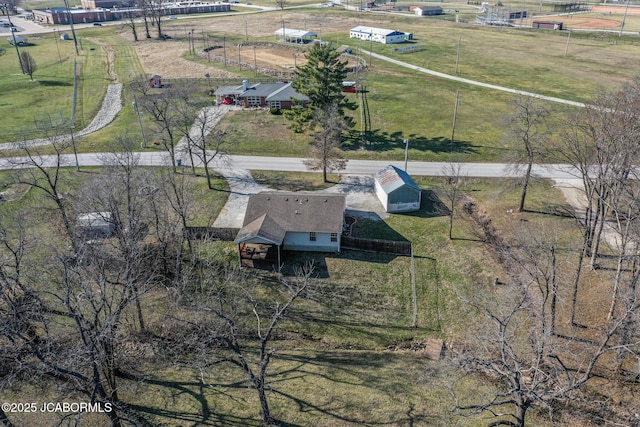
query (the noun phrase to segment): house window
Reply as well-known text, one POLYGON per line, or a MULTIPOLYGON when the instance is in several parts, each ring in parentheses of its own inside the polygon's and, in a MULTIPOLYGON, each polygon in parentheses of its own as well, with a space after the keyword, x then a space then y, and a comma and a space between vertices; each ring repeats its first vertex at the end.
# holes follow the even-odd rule
POLYGON ((331 233, 330 236, 330 241, 333 242, 337 242, 337 233, 331 233))
POLYGON ((259 96, 247 96, 246 99, 249 106, 259 106, 261 100, 259 96))
POLYGON ((310 232, 309 235, 309 240, 312 241, 316 241, 316 232, 310 232))
POLYGON ((282 107, 281 106, 281 101, 270 101, 270 108, 274 109, 278 109, 279 111, 282 107))

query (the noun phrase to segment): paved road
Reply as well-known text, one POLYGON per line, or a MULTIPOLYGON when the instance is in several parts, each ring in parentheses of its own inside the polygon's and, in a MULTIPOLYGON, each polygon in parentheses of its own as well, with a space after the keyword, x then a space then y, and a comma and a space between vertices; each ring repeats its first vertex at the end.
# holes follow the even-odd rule
MULTIPOLYGON (((254 156, 230 156, 223 162, 214 162, 214 169, 232 168, 250 170, 269 170, 303 172, 307 170, 303 163, 304 158, 289 158, 254 156)), ((494 163, 461 163, 460 175, 471 177, 510 177, 520 175, 506 164, 494 163)), ((404 162, 364 160, 350 160, 342 174, 369 175, 391 164, 404 170, 404 162)), ((555 164, 551 165, 535 165, 534 174, 538 177, 563 180, 579 178, 579 173, 569 165, 555 164)), ((449 163, 441 162, 419 162, 409 161, 407 169, 408 173, 415 176, 447 176, 446 168, 449 163)), ((169 165, 169 156, 165 153, 140 153, 140 165, 157 166, 169 165)), ((105 157, 104 153, 85 153, 77 155, 80 166, 101 166, 105 157)), ((23 158, 5 158, 0 160, 0 169, 8 169, 26 167, 23 158)), ((75 166, 75 161, 73 155, 65 155, 62 163, 67 166, 75 166)), ((55 158, 51 156, 42 158, 42 166, 54 166, 55 158)), ((183 159, 183 165, 188 166, 187 159, 183 159)))

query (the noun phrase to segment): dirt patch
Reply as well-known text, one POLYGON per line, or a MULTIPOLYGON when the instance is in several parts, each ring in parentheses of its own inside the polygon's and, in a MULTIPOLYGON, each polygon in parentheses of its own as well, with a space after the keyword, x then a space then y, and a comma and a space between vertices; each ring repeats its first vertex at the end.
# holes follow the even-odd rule
POLYGON ((624 8, 626 7, 604 6, 595 6, 591 8, 593 12, 599 12, 613 14, 624 14, 626 9, 626 14, 640 14, 640 7, 632 7, 624 8))
POLYGON ((182 41, 172 40, 161 41, 157 40, 148 40, 150 41, 139 42, 135 44, 136 52, 146 74, 156 74, 160 75, 164 78, 203 78, 208 72, 211 78, 221 78, 234 77, 237 75, 232 73, 182 58, 183 54, 188 51, 188 44, 182 41))
POLYGON ((591 18, 576 16, 573 17, 569 16, 569 19, 563 19, 562 21, 565 28, 580 29, 605 29, 616 28, 622 25, 618 21, 609 19, 591 18))
MULTIPOLYGON (((253 14, 242 18, 222 16, 185 23, 169 23, 164 25, 164 32, 173 38, 168 40, 146 39, 142 38, 133 44, 133 37, 128 29, 120 34, 132 42, 146 74, 158 74, 166 78, 201 78, 207 73, 213 78, 239 77, 236 73, 220 69, 220 63, 213 62, 218 57, 227 57, 228 62, 237 67, 238 58, 243 67, 261 67, 289 73, 295 65, 301 66, 305 63, 304 55, 305 47, 299 45, 283 46, 264 42, 265 38, 273 37, 274 31, 281 27, 281 15, 265 14, 253 14), (206 58, 212 60, 212 65, 197 63, 181 57, 189 51, 190 34, 193 34, 196 51, 201 58, 206 58), (247 41, 239 46, 229 41, 230 36, 243 37, 247 41), (204 50, 205 46, 221 46, 209 51, 209 57, 204 50)), ((348 31, 354 24, 352 18, 333 16, 329 19, 315 18, 305 13, 285 13, 283 17, 288 28, 303 29, 317 33, 321 39, 323 34, 348 31)), ((361 25, 369 24, 364 19, 361 25)))

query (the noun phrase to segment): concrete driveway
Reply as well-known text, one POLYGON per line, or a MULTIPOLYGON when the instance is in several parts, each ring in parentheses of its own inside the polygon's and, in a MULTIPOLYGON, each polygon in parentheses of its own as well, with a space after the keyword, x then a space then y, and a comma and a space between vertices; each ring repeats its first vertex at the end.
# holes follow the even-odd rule
MULTIPOLYGON (((228 167, 230 168, 215 168, 216 172, 220 173, 228 182, 230 189, 230 194, 227 202, 214 223, 214 227, 242 228, 248 201, 250 195, 264 191, 276 191, 256 183, 248 170, 228 167)), ((346 201, 347 213, 354 216, 365 217, 376 219, 385 218, 389 216, 384 210, 375 193, 373 177, 364 175, 343 175, 339 183, 320 192, 333 193, 341 193, 346 195, 346 201)))

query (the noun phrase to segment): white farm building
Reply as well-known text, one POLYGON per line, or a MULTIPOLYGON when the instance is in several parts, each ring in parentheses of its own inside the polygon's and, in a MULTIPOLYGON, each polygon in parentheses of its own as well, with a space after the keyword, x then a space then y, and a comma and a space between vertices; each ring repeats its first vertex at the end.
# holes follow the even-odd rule
POLYGON ((392 30, 362 26, 360 26, 350 29, 350 38, 355 38, 367 41, 371 41, 384 44, 402 43, 407 40, 407 34, 398 30, 392 30))
POLYGON ((421 189, 406 172, 394 166, 390 165, 374 174, 375 190, 377 196, 381 202, 386 212, 394 213, 419 211, 421 203, 421 189))

